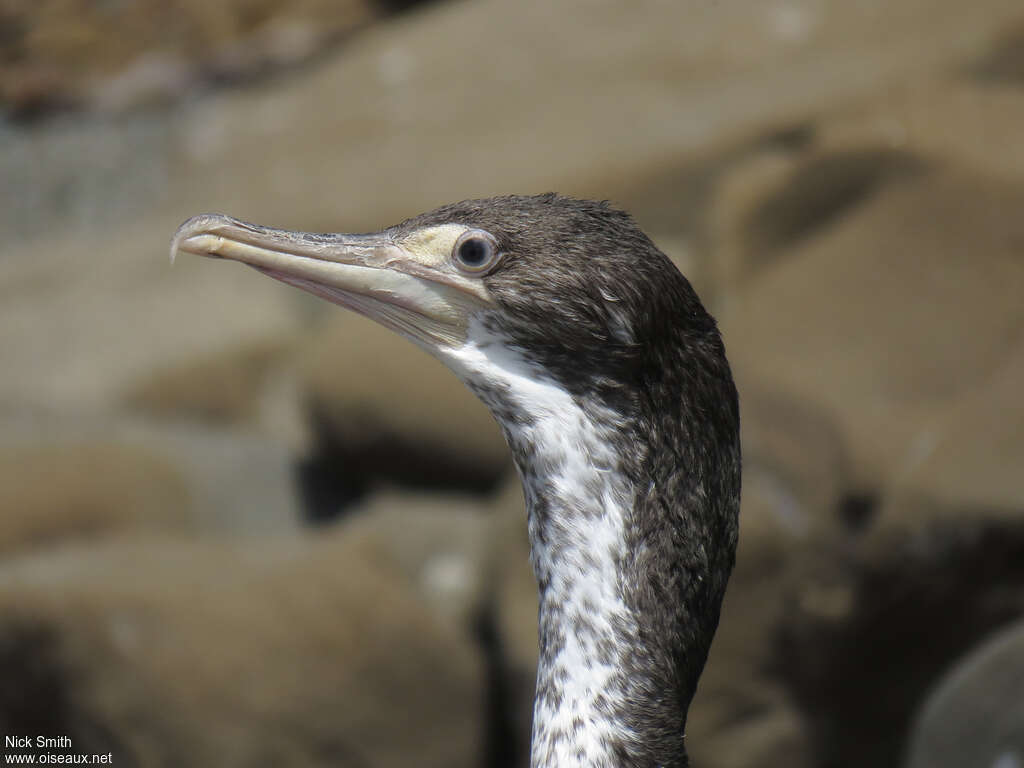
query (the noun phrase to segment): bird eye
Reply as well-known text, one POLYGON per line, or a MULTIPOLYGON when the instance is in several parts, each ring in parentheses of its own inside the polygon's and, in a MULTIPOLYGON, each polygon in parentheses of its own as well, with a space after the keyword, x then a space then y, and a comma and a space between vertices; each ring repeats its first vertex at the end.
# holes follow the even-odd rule
POLYGON ((488 270, 497 263, 499 255, 497 245, 493 237, 487 232, 480 230, 468 230, 462 234, 456 242, 453 249, 453 256, 458 267, 465 272, 479 274, 488 270))

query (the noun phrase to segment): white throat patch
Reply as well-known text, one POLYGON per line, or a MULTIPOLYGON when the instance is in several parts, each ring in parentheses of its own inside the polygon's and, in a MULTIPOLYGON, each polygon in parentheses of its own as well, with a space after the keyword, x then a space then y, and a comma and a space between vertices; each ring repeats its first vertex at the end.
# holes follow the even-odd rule
POLYGON ((625 536, 626 518, 633 506, 634 492, 616 471, 618 460, 608 438, 618 422, 613 411, 586 412, 572 395, 502 339, 471 322, 465 346, 444 352, 444 360, 496 414, 510 414, 503 424, 525 488, 533 568, 541 586, 540 627, 542 651, 534 713, 531 763, 532 767, 614 766, 613 744, 632 742, 635 737, 614 715, 621 693, 622 655, 637 637, 636 623, 624 601, 619 575, 621 558, 626 554, 625 536))

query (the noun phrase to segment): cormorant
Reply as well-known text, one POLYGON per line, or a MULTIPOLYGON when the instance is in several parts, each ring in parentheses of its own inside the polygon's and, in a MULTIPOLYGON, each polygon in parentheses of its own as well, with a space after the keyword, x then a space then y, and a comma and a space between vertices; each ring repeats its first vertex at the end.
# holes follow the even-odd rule
POLYGON ((270 276, 369 317, 407 337, 439 358, 489 407, 505 434, 525 490, 532 563, 540 592, 538 668, 531 749, 532 768, 686 766, 684 731, 687 712, 715 630, 737 542, 740 478, 738 399, 717 327, 688 282, 627 214, 604 203, 547 194, 460 201, 373 234, 308 234, 253 225, 221 215, 200 215, 185 222, 175 235, 170 254, 185 252, 243 262, 270 276))

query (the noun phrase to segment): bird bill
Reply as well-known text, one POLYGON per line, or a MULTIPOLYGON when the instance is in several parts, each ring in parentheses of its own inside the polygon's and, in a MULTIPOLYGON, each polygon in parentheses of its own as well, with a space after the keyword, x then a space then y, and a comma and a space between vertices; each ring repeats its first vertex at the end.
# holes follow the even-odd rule
POLYGON ((482 287, 439 266, 435 257, 404 247, 386 232, 371 234, 312 234, 258 226, 215 213, 192 217, 181 226, 173 238, 170 252, 172 263, 179 252, 242 262, 272 277, 364 315, 405 336, 432 352, 443 346, 458 347, 464 343, 470 315, 486 301, 482 287))

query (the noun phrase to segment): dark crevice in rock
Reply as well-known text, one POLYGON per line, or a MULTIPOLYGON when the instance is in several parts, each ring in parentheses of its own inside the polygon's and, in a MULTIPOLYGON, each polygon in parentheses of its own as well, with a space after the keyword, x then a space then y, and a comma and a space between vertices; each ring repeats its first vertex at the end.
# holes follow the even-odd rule
POLYGON ((982 81, 1009 83, 1024 85, 1024 25, 1021 25, 1002 38, 986 55, 971 68, 970 74, 982 81))
POLYGON ((381 10, 385 14, 391 14, 398 13, 410 10, 419 6, 425 6, 437 0, 374 0, 373 5, 381 10))
POLYGON ((514 725, 513 710, 514 704, 507 662, 493 607, 489 606, 480 611, 474 623, 474 635, 482 651, 485 666, 486 706, 483 764, 487 768, 515 768, 523 763, 523 745, 519 743, 514 725))
POLYGON ((756 144, 755 148, 759 151, 766 149, 777 148, 792 152, 804 151, 811 148, 816 138, 817 133, 814 123, 803 122, 783 127, 762 137, 756 144))
MULTIPOLYGON (((137 766, 137 756, 107 727, 88 715, 88 710, 74 704, 74 690, 78 684, 76 675, 64 660, 58 635, 51 627, 36 621, 8 617, 0 634, 0 733, 8 735, 24 735, 52 737, 68 736, 77 753, 114 753, 118 765, 137 766)), ((40 754, 36 749, 27 749, 25 754, 40 754)))
POLYGON ((813 144, 816 134, 814 124, 806 122, 799 122, 775 129, 751 139, 736 143, 706 157, 666 166, 662 163, 654 170, 616 189, 613 202, 635 213, 638 222, 645 231, 695 238, 702 243, 706 238, 702 232, 714 185, 727 169, 758 153, 774 149, 795 152, 806 150, 813 144))
POLYGON ((303 512, 305 522, 315 524, 330 522, 343 515, 346 508, 363 498, 369 490, 369 486, 364 478, 350 477, 333 457, 317 453, 298 460, 293 467, 294 477, 303 512))
POLYGON ((876 493, 863 491, 861 492, 848 492, 839 499, 838 506, 838 514, 847 529, 855 533, 863 532, 869 527, 875 518, 878 511, 880 499, 876 493))
MULTIPOLYGON (((46 13, 30 3, 18 11, 0 8, 0 63, 9 70, 0 77, 0 119, 6 118, 11 124, 27 126, 78 112, 140 113, 166 109, 185 99, 218 88, 260 83, 310 67, 370 26, 437 0, 373 0, 365 5, 367 18, 350 19, 348 23, 325 24, 322 16, 313 42, 288 42, 288 35, 302 23, 302 15, 289 16, 287 5, 275 10, 265 4, 244 5, 220 10, 236 14, 234 35, 225 35, 208 44, 208 50, 196 52, 196 28, 202 28, 203 18, 190 18, 185 11, 164 9, 157 3, 151 3, 153 17, 162 19, 160 46, 134 44, 132 40, 144 40, 157 33, 156 24, 121 37, 115 58, 102 49, 110 42, 109 30, 125 19, 116 9, 93 9, 88 2, 65 20, 79 44, 38 51, 27 46, 28 33, 46 13), (148 64, 153 84, 126 98, 99 95, 125 75, 131 80, 133 66, 148 64), (112 67, 108 59, 128 61, 112 67), (285 51, 290 43, 296 50, 285 51)), ((60 39, 51 27, 35 38, 60 39)))
POLYGON ((765 251, 776 251, 793 246, 819 232, 868 199, 888 182, 926 170, 925 162, 908 153, 884 148, 866 148, 825 154, 809 161, 792 174, 788 181, 749 212, 743 225, 746 254, 756 254, 761 260, 765 251))
POLYGON ((346 508, 378 486, 387 485, 424 490, 468 492, 483 495, 494 493, 506 474, 506 465, 492 467, 473 462, 472 457, 454 456, 427 440, 418 440, 410 436, 381 433, 375 430, 363 430, 359 437, 340 435, 333 429, 331 420, 314 405, 309 417, 315 437, 313 451, 295 465, 295 478, 307 522, 316 523, 328 522, 342 515, 346 508))
POLYGON ((47 627, 13 623, 6 625, 0 638, 0 678, 4 682, 0 686, 0 731, 6 734, 67 734, 70 725, 68 679, 58 660, 56 636, 47 627))

